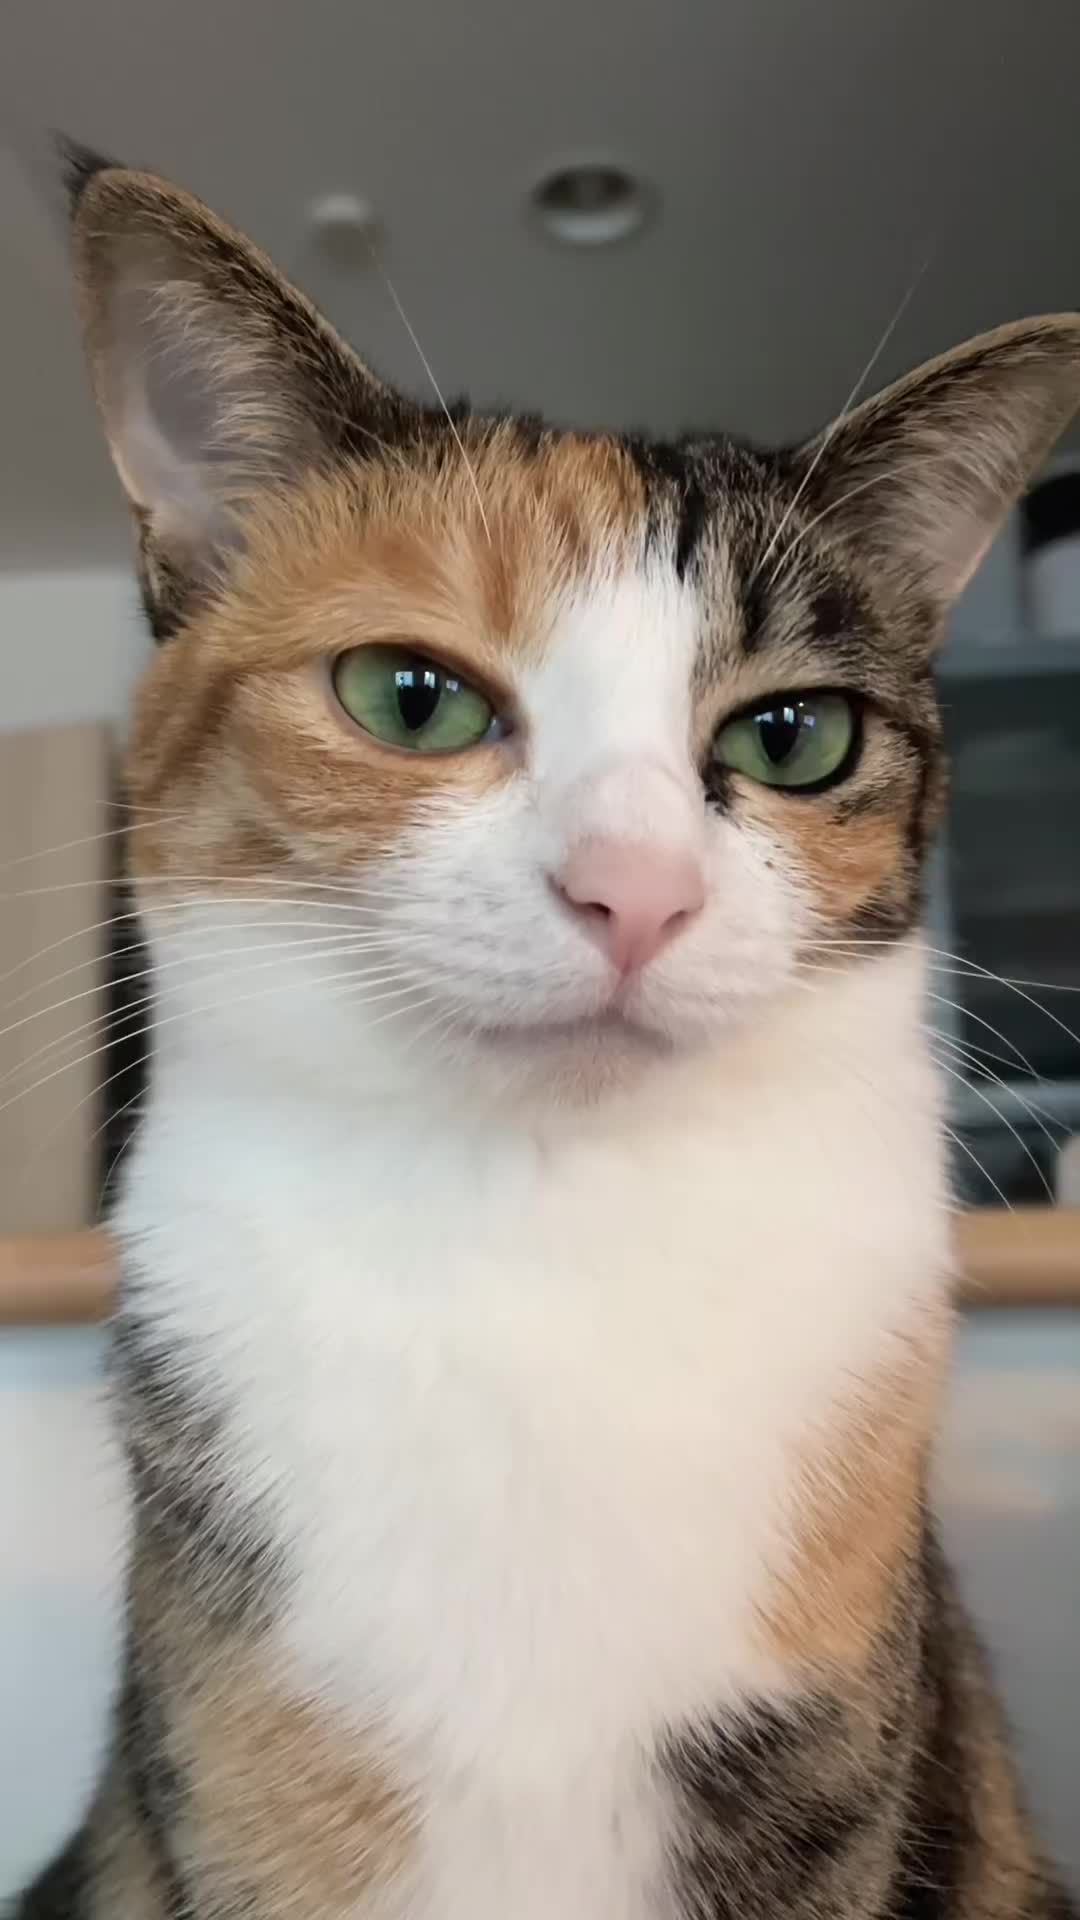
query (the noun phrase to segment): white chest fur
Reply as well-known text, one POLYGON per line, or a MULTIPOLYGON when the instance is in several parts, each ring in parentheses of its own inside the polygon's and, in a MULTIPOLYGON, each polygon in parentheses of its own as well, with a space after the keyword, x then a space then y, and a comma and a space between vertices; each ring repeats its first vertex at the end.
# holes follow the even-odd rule
POLYGON ((295 1575, 278 1639, 285 1672, 359 1730, 382 1729, 426 1807, 421 1861, 404 1907, 412 1920, 578 1920, 664 1913, 653 1881, 664 1834, 646 1762, 664 1728, 786 1684, 754 1633, 755 1614, 789 1548, 795 1468, 807 1436, 941 1282, 943 1240, 933 1088, 909 1021, 890 1038, 870 1016, 866 981, 800 1051, 781 1030, 719 1064, 681 1068, 608 1115, 543 1133, 494 1131, 466 1113, 458 1130, 385 1112, 343 1129, 342 1114, 236 1092, 209 1061, 179 1059, 164 1069, 119 1224, 142 1244, 151 1311, 168 1328, 197 1333, 222 1408, 237 1485, 265 1502, 295 1575))

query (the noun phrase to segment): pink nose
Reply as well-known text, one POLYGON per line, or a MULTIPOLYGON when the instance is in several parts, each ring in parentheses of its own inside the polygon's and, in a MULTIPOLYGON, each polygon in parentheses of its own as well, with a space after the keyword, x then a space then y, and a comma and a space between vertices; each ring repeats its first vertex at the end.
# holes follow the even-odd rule
POLYGON ((704 880, 700 863, 689 854, 655 850, 647 846, 608 839, 589 840, 573 852, 553 881, 558 892, 579 917, 584 927, 624 976, 641 968, 700 911, 704 903, 704 880))

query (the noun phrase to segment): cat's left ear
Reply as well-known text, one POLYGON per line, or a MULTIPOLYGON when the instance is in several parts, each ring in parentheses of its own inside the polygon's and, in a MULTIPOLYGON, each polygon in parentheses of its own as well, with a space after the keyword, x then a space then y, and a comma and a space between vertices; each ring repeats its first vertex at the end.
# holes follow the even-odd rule
POLYGON ((801 450, 795 460, 795 482, 805 481, 803 499, 810 514, 821 516, 821 529, 853 546, 860 562, 900 596, 915 594, 938 622, 967 583, 1009 510, 1080 405, 1080 316, 1060 315, 1008 326, 984 335, 927 364, 853 410, 801 450))
POLYGON ((345 452, 358 453, 399 437, 415 410, 376 379, 303 295, 280 275, 266 256, 191 196, 161 179, 67 150, 74 250, 86 350, 106 437, 139 529, 148 612, 158 633, 182 621, 194 598, 213 580, 241 536, 245 511, 268 489, 279 490, 345 452))

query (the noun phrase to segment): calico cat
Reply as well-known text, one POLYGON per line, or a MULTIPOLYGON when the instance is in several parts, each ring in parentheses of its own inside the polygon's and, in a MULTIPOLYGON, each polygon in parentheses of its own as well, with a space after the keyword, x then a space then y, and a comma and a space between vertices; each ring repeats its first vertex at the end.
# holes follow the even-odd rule
POLYGON ((1068 1905, 1034 1841, 985 1669, 938 1549, 926 1485, 949 1336, 950 1231, 940 1092, 926 1037, 919 886, 944 787, 931 664, 945 614, 1017 493, 1080 402, 1080 319, 1054 316, 1000 329, 922 368, 797 449, 769 455, 709 434, 670 444, 419 406, 384 386, 256 249, 171 184, 81 156, 74 171, 74 243, 89 362, 106 432, 138 525, 142 586, 158 648, 137 700, 128 759, 133 880, 156 975, 153 1081, 115 1215, 124 1273, 113 1333, 116 1405, 135 1489, 126 1661, 100 1784, 80 1835, 17 1909, 26 1920, 1066 1920, 1068 1905))

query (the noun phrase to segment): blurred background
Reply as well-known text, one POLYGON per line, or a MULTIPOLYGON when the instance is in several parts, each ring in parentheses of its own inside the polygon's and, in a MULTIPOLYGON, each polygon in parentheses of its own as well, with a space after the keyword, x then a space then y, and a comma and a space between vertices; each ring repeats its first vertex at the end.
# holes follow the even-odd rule
MULTIPOLYGON (((430 398, 423 360, 372 257, 378 253, 442 390, 575 422, 666 430, 713 425, 766 442, 796 439, 839 411, 871 361, 870 388, 989 325, 1080 302, 1080 11, 1075 0, 611 0, 353 0, 184 0, 5 0, 0 38, 0 1027, 34 1012, 36 1024, 0 1040, 0 1440, 8 1466, 0 1496, 0 1898, 70 1821, 89 1777, 115 1660, 117 1576, 124 1547, 123 1480, 105 1445, 100 1408, 100 1340, 74 1234, 94 1221, 128 1100, 137 1110, 137 1045, 88 1061, 73 1026, 122 1010, 125 972, 100 929, 117 900, 108 848, 110 772, 145 643, 129 573, 127 520, 99 437, 77 348, 50 129, 173 176, 229 215, 310 291, 379 371, 430 398), (65 992, 81 994, 80 1019, 44 1010, 65 992)), ((1080 1213, 1080 956, 1080 437, 1072 438, 1011 520, 957 611, 939 670, 955 778, 929 909, 940 964, 931 1011, 950 1088, 957 1187, 987 1260, 970 1287, 940 1472, 954 1546, 996 1652, 1048 1837, 1080 1878, 1080 1213)))

